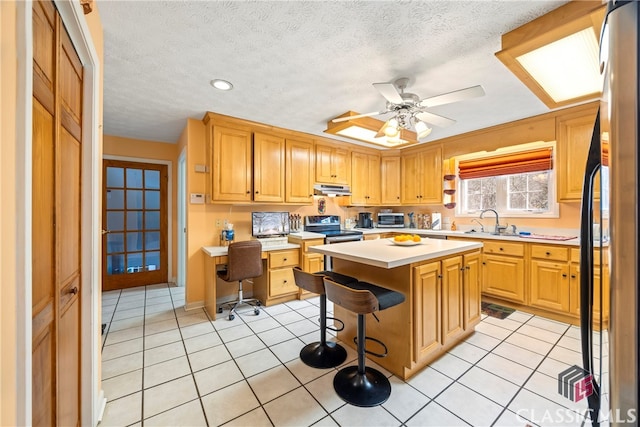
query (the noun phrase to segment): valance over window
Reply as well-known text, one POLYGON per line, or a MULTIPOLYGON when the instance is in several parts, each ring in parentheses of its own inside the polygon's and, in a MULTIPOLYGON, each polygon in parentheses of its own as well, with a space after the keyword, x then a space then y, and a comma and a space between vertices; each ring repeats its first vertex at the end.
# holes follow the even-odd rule
POLYGON ((459 163, 459 179, 471 179, 514 174, 545 171, 553 169, 553 151, 551 147, 537 149, 467 160, 461 160, 459 163))

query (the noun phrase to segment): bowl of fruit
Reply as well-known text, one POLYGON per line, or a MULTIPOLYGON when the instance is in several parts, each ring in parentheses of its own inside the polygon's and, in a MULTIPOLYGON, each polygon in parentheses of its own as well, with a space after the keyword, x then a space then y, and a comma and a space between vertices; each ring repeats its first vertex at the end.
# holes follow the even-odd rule
POLYGON ((420 244, 422 240, 420 236, 415 234, 400 234, 402 235, 397 235, 389 240, 396 245, 401 246, 412 246, 420 244))

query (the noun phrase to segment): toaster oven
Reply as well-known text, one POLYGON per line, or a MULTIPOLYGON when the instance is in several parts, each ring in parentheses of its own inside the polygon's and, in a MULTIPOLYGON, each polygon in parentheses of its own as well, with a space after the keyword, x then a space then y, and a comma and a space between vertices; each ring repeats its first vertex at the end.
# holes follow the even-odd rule
POLYGON ((405 228, 405 213, 378 213, 377 216, 378 219, 377 224, 378 228, 405 228))

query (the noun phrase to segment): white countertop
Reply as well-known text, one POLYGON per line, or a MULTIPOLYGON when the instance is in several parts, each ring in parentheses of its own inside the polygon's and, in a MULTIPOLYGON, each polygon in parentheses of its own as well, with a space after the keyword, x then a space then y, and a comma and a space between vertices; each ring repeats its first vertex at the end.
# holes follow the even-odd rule
POLYGON ((391 240, 387 239, 347 242, 336 244, 313 246, 309 248, 309 252, 315 252, 341 259, 384 268, 392 268, 446 256, 483 247, 481 242, 451 241, 447 240, 423 238, 420 244, 413 246, 403 246, 395 245, 391 240))
MULTIPOLYGON (((225 256, 228 255, 228 246, 206 246, 201 248, 204 253, 211 257, 225 256)), ((299 249, 300 245, 287 243, 287 244, 275 246, 263 246, 262 251, 266 252, 278 250, 295 249, 299 249)))
MULTIPOLYGON (((534 238, 530 238, 518 235, 494 235, 489 233, 473 232, 466 232, 462 230, 434 230, 406 228, 375 228, 367 229, 357 228, 354 230, 363 232, 365 234, 396 233, 405 234, 418 234, 422 236, 435 237, 461 237, 479 239, 497 240, 523 242, 529 242, 545 244, 550 244, 576 246, 580 246, 579 238, 577 237, 567 240, 542 239, 534 238)), ((563 229, 555 231, 551 229, 535 234, 547 235, 552 236, 556 235, 569 237, 578 236, 578 232, 563 229)))
POLYGON ((297 232, 291 232, 288 236, 293 237, 303 240, 318 239, 324 239, 326 235, 319 233, 304 231, 299 231, 297 232))

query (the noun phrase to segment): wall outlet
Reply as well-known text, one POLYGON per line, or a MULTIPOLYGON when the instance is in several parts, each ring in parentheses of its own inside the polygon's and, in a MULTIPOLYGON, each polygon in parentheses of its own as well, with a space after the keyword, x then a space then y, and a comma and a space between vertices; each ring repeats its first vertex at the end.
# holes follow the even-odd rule
POLYGON ((224 222, 224 224, 223 224, 226 229, 226 225, 227 226, 229 222, 228 219, 225 219, 224 222))
POLYGON ((221 219, 217 219, 216 222, 216 228, 220 228, 221 226, 221 219))

